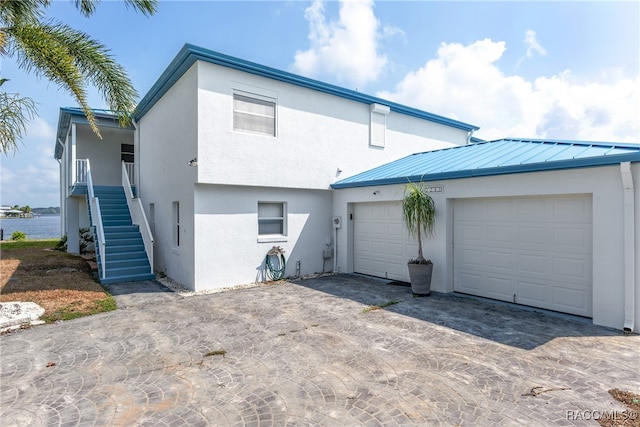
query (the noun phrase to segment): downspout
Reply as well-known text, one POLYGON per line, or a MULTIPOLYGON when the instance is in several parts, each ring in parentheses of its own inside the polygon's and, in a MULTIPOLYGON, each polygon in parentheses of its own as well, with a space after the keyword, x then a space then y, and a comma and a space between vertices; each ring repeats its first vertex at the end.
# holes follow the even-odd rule
POLYGON ((630 333, 634 331, 635 327, 635 220, 635 203, 633 179, 630 162, 622 162, 620 166, 623 189, 623 258, 624 280, 624 297, 625 301, 624 310, 624 323, 623 327, 624 331, 630 333))
POLYGON ((471 143, 471 139, 474 131, 475 130, 471 129, 468 134, 467 141, 466 145, 470 145, 471 143))

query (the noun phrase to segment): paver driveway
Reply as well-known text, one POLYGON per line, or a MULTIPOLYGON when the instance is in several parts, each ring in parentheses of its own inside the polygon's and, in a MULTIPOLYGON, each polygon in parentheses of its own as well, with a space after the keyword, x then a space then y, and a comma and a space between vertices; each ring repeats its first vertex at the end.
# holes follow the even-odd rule
POLYGON ((126 295, 131 286, 113 287, 122 308, 113 312, 56 324, 41 326, 0 337, 1 353, 0 424, 4 426, 49 425, 262 425, 585 425, 583 411, 608 411, 624 409, 608 395, 607 389, 618 388, 638 392, 640 378, 638 372, 640 337, 564 318, 458 296, 434 295, 428 298, 412 298, 409 288, 391 285, 386 282, 347 274, 184 298, 175 293, 155 292, 153 282, 138 284, 145 292, 126 295), (384 310, 362 311, 366 306, 399 300, 384 310))

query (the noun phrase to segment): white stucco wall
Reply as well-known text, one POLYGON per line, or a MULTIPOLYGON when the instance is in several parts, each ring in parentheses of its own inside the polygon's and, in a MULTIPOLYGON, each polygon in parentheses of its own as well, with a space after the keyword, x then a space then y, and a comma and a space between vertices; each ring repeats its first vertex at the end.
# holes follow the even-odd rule
POLYGON ((102 139, 95 135, 88 125, 77 124, 76 127, 76 159, 90 159, 92 174, 94 185, 121 186, 121 144, 134 144, 133 134, 132 130, 112 128, 100 128, 102 139))
POLYGON ((386 144, 384 148, 369 145, 370 110, 368 105, 208 63, 198 63, 198 118, 199 133, 198 156, 198 179, 200 183, 320 189, 326 189, 339 178, 352 175, 413 153, 464 144, 467 140, 468 132, 424 120, 392 112, 387 117, 386 144), (233 113, 232 96, 234 89, 276 98, 276 138, 233 131, 233 113))
MULTIPOLYGON (((428 182, 430 186, 443 186, 443 193, 431 193, 438 209, 435 238, 425 243, 425 256, 434 260, 432 290, 442 292, 453 292, 452 210, 453 200, 463 198, 576 194, 592 194, 593 209, 593 323, 621 329, 623 325, 624 309, 623 221, 623 191, 619 165, 601 167, 504 175, 428 182)), ((333 215, 346 219, 338 235, 338 264, 340 272, 353 272, 353 242, 350 236, 353 232, 353 222, 348 220, 352 203, 367 202, 400 201, 402 197, 403 185, 382 186, 334 190, 333 195, 333 215), (373 190, 379 190, 375 196, 373 190)), ((635 233, 636 259, 640 260, 640 164, 632 164, 635 186, 635 203, 636 227, 635 233)), ((635 267, 636 329, 640 326, 640 261, 635 267)))
MULTIPOLYGON (((323 249, 332 243, 331 212, 331 190, 305 190, 274 188, 207 185, 197 185, 195 193, 195 233, 196 237, 195 256, 195 283, 187 285, 198 290, 211 289, 266 280, 264 260, 267 253, 274 245, 284 249, 287 262, 285 276, 294 276, 296 272, 296 262, 300 260, 300 275, 323 272, 323 249), (267 202, 285 202, 287 207, 287 234, 284 238, 266 242, 258 242, 258 201, 267 202)), ((331 271, 333 260, 329 258, 324 265, 326 271, 331 271)))
POLYGON ((139 192, 147 216, 149 216, 149 203, 155 204, 155 233, 154 268, 180 283, 187 284, 194 282, 194 242, 193 238, 194 216, 194 184, 196 180, 197 168, 188 166, 187 162, 195 157, 197 152, 197 130, 198 122, 196 90, 197 75, 193 66, 154 106, 137 124, 138 136, 137 140, 140 163, 139 192), (174 247, 172 239, 173 222, 172 215, 172 204, 175 200, 180 203, 181 231, 180 248, 174 247))

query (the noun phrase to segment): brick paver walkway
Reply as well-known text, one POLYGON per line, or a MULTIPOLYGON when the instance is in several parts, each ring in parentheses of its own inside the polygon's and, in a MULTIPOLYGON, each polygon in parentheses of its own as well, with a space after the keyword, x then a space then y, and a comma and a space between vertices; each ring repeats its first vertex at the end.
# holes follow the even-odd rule
POLYGON ((183 298, 177 294, 147 292, 117 297, 125 308, 109 313, 25 330, 0 337, 0 422, 1 426, 104 425, 194 426, 409 425, 584 425, 586 421, 569 419, 580 411, 609 411, 625 409, 608 395, 607 389, 618 388, 639 392, 640 337, 564 318, 469 298, 434 294, 428 298, 412 298, 409 288, 390 285, 383 281, 348 275, 335 276, 183 298), (400 301, 382 310, 362 311, 366 306, 400 301))

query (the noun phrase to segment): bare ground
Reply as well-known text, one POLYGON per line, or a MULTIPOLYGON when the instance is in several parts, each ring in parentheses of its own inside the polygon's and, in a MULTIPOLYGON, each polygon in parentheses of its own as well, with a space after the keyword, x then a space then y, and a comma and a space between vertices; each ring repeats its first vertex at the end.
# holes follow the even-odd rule
POLYGON ((110 310, 115 308, 115 302, 94 278, 90 264, 82 257, 54 250, 56 240, 43 241, 5 242, 0 243, 0 302, 19 301, 32 301, 46 310, 42 320, 49 322, 62 319, 68 319, 110 310))

